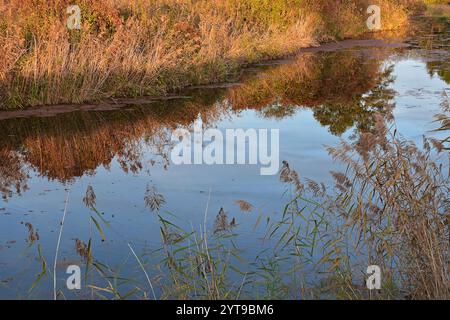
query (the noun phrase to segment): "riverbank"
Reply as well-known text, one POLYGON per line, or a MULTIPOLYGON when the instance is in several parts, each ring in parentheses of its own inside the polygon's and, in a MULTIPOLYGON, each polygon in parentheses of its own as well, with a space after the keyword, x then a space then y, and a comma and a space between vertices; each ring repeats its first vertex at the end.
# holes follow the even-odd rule
MULTIPOLYGON (((81 17, 81 30, 68 30, 66 25, 68 0, 41 1, 14 1, 0 6, 0 56, 5 57, 0 73, 0 109, 15 109, 33 106, 93 102, 114 97, 163 96, 184 87, 223 82, 235 80, 246 65, 290 55, 302 48, 316 46, 321 43, 360 36, 368 31, 366 23, 368 2, 364 0, 338 1, 281 0, 265 2, 251 0, 177 1, 167 0, 105 1, 101 3, 89 0, 80 1, 81 17)), ((407 24, 408 13, 417 8, 417 2, 382 0, 379 4, 383 14, 382 30, 391 30, 407 24)))

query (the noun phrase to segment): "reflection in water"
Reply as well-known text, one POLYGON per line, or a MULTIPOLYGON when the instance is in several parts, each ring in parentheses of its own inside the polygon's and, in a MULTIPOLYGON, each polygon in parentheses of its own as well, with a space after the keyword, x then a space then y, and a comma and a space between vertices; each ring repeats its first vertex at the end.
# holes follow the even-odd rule
POLYGON ((421 52, 421 54, 427 61, 427 68, 430 75, 437 75, 448 84, 450 84, 450 56, 449 52, 450 42, 449 34, 450 26, 450 20, 444 17, 445 18, 425 19, 419 19, 414 25, 414 36, 413 40, 409 41, 413 48, 417 50, 426 50, 427 52, 421 52))
POLYGON ((392 68, 381 66, 386 53, 372 58, 363 52, 349 51, 326 54, 306 54, 299 57, 293 64, 270 67, 265 71, 247 76, 242 86, 228 89, 191 90, 191 99, 174 100, 107 112, 76 112, 49 118, 24 118, 3 120, 0 133, 5 138, 0 143, 2 156, 0 181, 1 191, 4 196, 10 195, 13 188, 19 193, 26 189, 29 170, 35 170, 40 175, 63 182, 68 182, 85 174, 92 175, 99 166, 109 167, 115 156, 123 171, 136 173, 143 169, 142 149, 149 146, 157 157, 150 162, 161 161, 166 168, 169 163, 168 156, 171 144, 171 131, 179 126, 189 128, 199 115, 208 126, 213 126, 216 122, 247 109, 255 109, 262 117, 279 119, 291 116, 300 108, 312 108, 315 118, 334 134, 340 135, 353 126, 364 131, 370 128, 374 112, 379 111, 389 115, 393 106, 391 102, 394 92, 388 87, 392 80, 392 68))
POLYGON ((241 87, 232 90, 232 102, 235 109, 248 107, 257 109, 263 117, 269 117, 279 119, 293 115, 298 107, 311 107, 315 117, 323 126, 327 126, 333 134, 340 135, 350 128, 356 125, 359 129, 367 129, 373 123, 370 119, 375 111, 390 113, 392 106, 389 101, 393 98, 394 92, 387 87, 392 81, 390 75, 393 69, 389 68, 382 69, 381 63, 388 54, 383 54, 375 58, 361 52, 348 52, 303 56, 291 65, 282 66, 259 76, 257 80, 246 83, 241 87))

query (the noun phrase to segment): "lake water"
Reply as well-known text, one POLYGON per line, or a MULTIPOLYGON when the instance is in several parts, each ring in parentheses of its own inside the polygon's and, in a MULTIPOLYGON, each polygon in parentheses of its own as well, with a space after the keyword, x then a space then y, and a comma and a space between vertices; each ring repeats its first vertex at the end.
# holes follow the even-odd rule
MULTIPOLYGON (((397 40, 383 43, 372 39, 303 52, 291 59, 253 66, 245 70, 238 84, 182 90, 179 98, 130 104, 120 108, 27 116, 23 114, 0 113, 0 187, 0 294, 0 298, 53 298, 52 266, 67 194, 69 198, 58 261, 58 288, 69 298, 71 294, 65 288, 65 269, 68 264, 84 264, 76 250, 76 238, 86 242, 91 238, 95 258, 125 275, 139 271, 128 247, 129 242, 138 254, 152 253, 148 259, 158 261, 158 252, 152 252, 161 246, 160 223, 156 214, 145 203, 146 190, 154 187, 166 200, 159 212, 184 227, 198 230, 204 221, 205 211, 208 204, 207 226, 212 230, 216 215, 222 207, 236 222, 237 243, 243 248, 243 256, 250 256, 261 248, 262 228, 254 226, 259 217, 277 217, 288 200, 285 195, 286 186, 281 183, 278 175, 262 176, 257 165, 174 165, 170 160, 171 132, 177 128, 191 129, 196 120, 201 119, 205 128, 280 129, 280 161, 285 160, 303 176, 329 185, 333 183, 329 171, 342 169, 327 153, 325 146, 332 146, 371 125, 376 111, 394 119, 397 129, 403 136, 420 143, 424 134, 436 135, 430 131, 438 127, 432 118, 439 112, 443 91, 450 95, 450 21, 420 18, 414 28, 397 40), (98 215, 82 202, 90 185, 95 192, 98 215), (38 246, 48 265, 48 273, 29 291, 42 269, 38 246), (249 202, 253 208, 249 211, 241 210, 238 201, 249 202), (95 218, 104 233, 105 241, 94 225, 91 216, 95 218), (39 239, 30 239, 30 226, 39 235, 39 239)), ((147 271, 154 278, 160 271, 149 267, 147 271)))

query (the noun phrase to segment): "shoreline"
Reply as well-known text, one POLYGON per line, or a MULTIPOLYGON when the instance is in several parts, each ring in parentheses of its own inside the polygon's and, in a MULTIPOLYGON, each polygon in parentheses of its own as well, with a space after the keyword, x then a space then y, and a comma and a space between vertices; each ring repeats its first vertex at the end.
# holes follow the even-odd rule
MULTIPOLYGON (((109 111, 145 104, 150 104, 162 101, 181 99, 190 99, 190 96, 182 95, 153 96, 144 96, 135 98, 125 97, 121 97, 105 99, 95 103, 66 104, 44 105, 30 107, 25 109, 5 110, 0 110, 0 121, 17 118, 38 117, 50 117, 62 114, 80 111, 109 111)), ((406 48, 410 46, 402 41, 388 39, 348 39, 340 41, 324 43, 316 47, 307 47, 299 49, 296 53, 283 58, 267 60, 260 62, 247 65, 239 70, 243 72, 248 69, 279 65, 284 65, 289 64, 295 61, 295 57, 307 53, 334 52, 362 47, 367 48, 406 48)), ((202 90, 228 88, 243 85, 239 82, 227 82, 183 87, 178 91, 183 92, 190 90, 198 89, 202 90)))

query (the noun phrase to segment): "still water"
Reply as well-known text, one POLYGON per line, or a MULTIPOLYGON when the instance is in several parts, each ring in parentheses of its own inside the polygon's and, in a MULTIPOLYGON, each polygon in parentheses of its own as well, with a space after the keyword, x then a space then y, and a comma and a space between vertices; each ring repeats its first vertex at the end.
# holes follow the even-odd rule
MULTIPOLYGON (((158 261, 158 249, 162 244, 157 212, 151 210, 144 199, 152 189, 165 199, 158 212, 184 228, 199 230, 204 222, 207 206, 206 226, 212 230, 215 218, 221 207, 236 223, 235 232, 244 257, 250 257, 260 248, 264 230, 254 226, 259 219, 279 215, 287 201, 285 194, 286 186, 281 183, 278 176, 261 176, 258 165, 173 165, 170 160, 171 134, 175 128, 192 129, 194 122, 200 118, 206 128, 231 129, 280 129, 280 161, 285 160, 303 176, 331 186, 333 182, 329 172, 342 169, 328 154, 325 147, 336 145, 339 141, 371 126, 376 111, 391 119, 403 136, 420 143, 423 135, 435 135, 430 131, 438 127, 433 118, 439 112, 443 91, 450 95, 450 23, 444 20, 419 19, 416 26, 395 40, 384 42, 374 40, 353 42, 306 51, 290 59, 253 66, 244 71, 238 84, 184 90, 177 98, 161 101, 151 101, 114 108, 33 115, 0 113, 0 240, 0 298, 53 298, 53 262, 67 195, 68 203, 57 267, 58 288, 68 298, 72 294, 65 289, 65 269, 70 264, 84 264, 76 249, 77 238, 86 243, 91 237, 94 258, 125 275, 139 273, 139 268, 129 250, 128 242, 144 260, 158 261), (97 214, 86 205, 86 192, 89 186, 95 191, 97 214), (33 291, 29 291, 42 269, 39 249, 49 271, 39 281, 33 291), (103 235, 98 231, 91 217, 100 225, 103 235), (243 202, 251 204, 251 208, 241 208, 243 202)), ((147 270, 152 278, 157 278, 161 271, 149 266, 147 270)))

